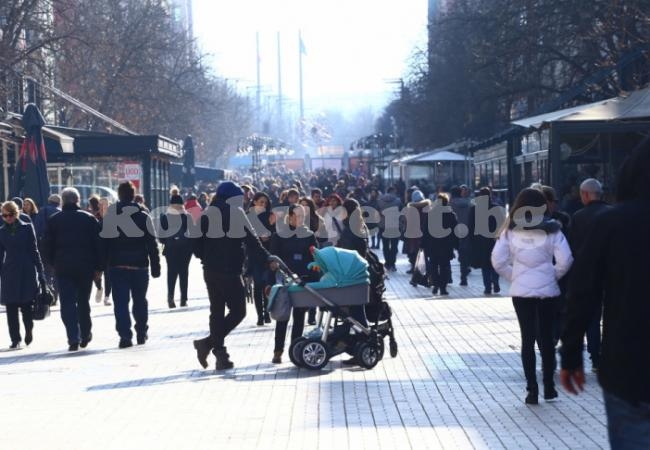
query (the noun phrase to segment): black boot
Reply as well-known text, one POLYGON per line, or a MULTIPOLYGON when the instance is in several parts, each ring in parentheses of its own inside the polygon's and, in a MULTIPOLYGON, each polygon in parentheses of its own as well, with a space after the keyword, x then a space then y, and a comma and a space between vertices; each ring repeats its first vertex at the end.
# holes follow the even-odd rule
POLYGON ((216 371, 232 369, 234 366, 233 362, 229 360, 229 355, 226 350, 226 347, 215 351, 215 355, 217 360, 216 363, 216 371))
POLYGON ((533 405, 537 405, 538 403, 538 388, 537 384, 533 385, 529 385, 527 388, 528 393, 525 399, 525 403, 528 404, 533 405))
POLYGON ((207 339, 193 340, 194 349, 195 347, 197 354, 197 358, 200 364, 204 369, 208 367, 208 363, 207 359, 211 349, 211 347, 207 339))
POLYGON ((552 400, 557 398, 558 397, 558 393, 556 389, 555 388, 554 383, 549 383, 551 384, 545 384, 544 389, 544 399, 548 401, 548 400, 552 400))
POLYGON ((32 326, 26 329, 24 341, 27 346, 29 346, 33 340, 33 324, 32 326))
POLYGON ((186 299, 181 299, 181 301, 180 306, 183 307, 187 307, 187 304, 188 300, 186 299))
POLYGON ((449 295, 448 290, 447 292, 446 286, 441 286, 440 289, 440 295, 444 296, 449 295))
POLYGON ((172 309, 176 308, 176 305, 173 298, 169 298, 168 301, 168 306, 171 310, 172 309))

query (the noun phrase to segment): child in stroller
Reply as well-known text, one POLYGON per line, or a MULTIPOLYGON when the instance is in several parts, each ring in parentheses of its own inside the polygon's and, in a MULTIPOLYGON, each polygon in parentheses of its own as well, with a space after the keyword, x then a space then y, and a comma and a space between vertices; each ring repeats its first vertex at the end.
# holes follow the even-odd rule
POLYGON ((313 249, 314 261, 312 268, 323 273, 320 281, 313 283, 306 283, 290 271, 282 261, 277 259, 279 270, 285 275, 283 284, 272 288, 270 309, 272 315, 283 321, 283 312, 291 307, 320 307, 316 327, 292 342, 289 351, 289 357, 296 366, 314 370, 322 369, 333 356, 344 353, 352 354, 360 366, 371 370, 384 356, 384 337, 389 336, 391 355, 396 357, 397 351, 390 314, 390 307, 382 300, 383 286, 383 274, 379 278, 376 273, 378 260, 370 255, 371 263, 360 257, 357 252, 333 247, 327 247, 319 250, 313 249), (368 326, 353 316, 349 309, 362 305, 366 307, 366 314, 371 322, 368 326))

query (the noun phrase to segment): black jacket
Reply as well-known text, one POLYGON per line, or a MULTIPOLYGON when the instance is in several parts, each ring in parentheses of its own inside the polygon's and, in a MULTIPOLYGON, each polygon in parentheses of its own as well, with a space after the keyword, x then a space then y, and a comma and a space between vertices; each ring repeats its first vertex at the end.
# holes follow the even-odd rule
POLYGON ((246 251, 255 259, 263 257, 268 260, 269 253, 262 245, 246 216, 243 208, 232 207, 222 200, 217 199, 214 205, 207 208, 202 214, 200 220, 201 237, 194 239, 194 255, 202 261, 204 269, 228 275, 242 275, 246 251), (231 210, 237 215, 232 217, 232 235, 231 232, 231 210))
POLYGON ((364 223, 356 232, 352 230, 348 219, 344 219, 340 233, 340 237, 337 242, 336 246, 340 248, 357 251, 361 257, 365 259, 368 249, 368 230, 364 223))
POLYGON ((650 402, 650 297, 648 293, 648 256, 650 252, 650 200, 635 200, 615 206, 597 215, 584 240, 584 245, 576 257, 569 283, 567 325, 562 338, 562 367, 571 370, 582 367, 583 336, 596 308, 604 304, 602 353, 599 374, 599 380, 604 390, 631 402, 650 402))
MULTIPOLYGON (((476 212, 476 206, 472 205, 469 212, 468 231, 468 237, 471 243, 471 266, 475 268, 488 268, 492 267, 491 260, 491 254, 496 242, 496 234, 498 233, 499 224, 497 218, 491 215, 487 219, 486 226, 487 230, 477 230, 477 225, 487 218, 481 217, 477 217, 476 212), (493 234, 495 237, 491 237, 493 234)), ((490 209, 497 206, 490 201, 489 206, 490 209)))
POLYGON ((155 234, 151 232, 154 228, 150 217, 141 206, 135 203, 127 203, 119 202, 110 206, 103 220, 101 235, 106 251, 107 267, 115 267, 119 266, 143 268, 151 267, 152 277, 160 276, 160 261, 155 234), (121 227, 114 225, 122 222, 116 217, 123 214, 122 219, 128 219, 130 214, 131 224, 135 226, 133 234, 121 227))
POLYGON ((576 255, 581 249, 585 241, 585 238, 587 234, 594 222, 595 217, 604 211, 611 208, 606 202, 598 200, 600 201, 592 201, 583 208, 574 213, 572 220, 572 224, 569 233, 567 237, 573 254, 576 255))
POLYGON ((192 217, 183 209, 173 211, 169 210, 163 214, 159 218, 160 225, 159 238, 160 243, 164 245, 162 254, 168 258, 184 258, 191 255, 192 251, 191 231, 188 226, 192 223, 192 217))
POLYGON ((311 251, 311 247, 316 247, 317 243, 313 232, 304 226, 299 237, 297 233, 287 237, 282 237, 278 234, 274 234, 271 239, 270 249, 273 254, 281 258, 288 267, 295 273, 301 277, 310 277, 310 272, 307 268, 308 264, 314 260, 311 251))
MULTIPOLYGON (((440 263, 452 260, 454 257, 454 249, 458 247, 458 239, 455 232, 456 227, 458 223, 457 217, 454 212, 442 212, 442 230, 449 230, 449 235, 437 237, 431 234, 431 230, 429 230, 429 215, 423 212, 420 224, 423 236, 421 243, 421 247, 426 250, 431 257, 434 263, 440 263)), ((432 208, 440 207, 436 203, 432 208)), ((435 214, 434 210, 431 214, 435 214)))
POLYGON ((93 215, 80 209, 77 205, 64 205, 63 209, 50 217, 48 221, 47 232, 44 239, 44 257, 48 264, 53 265, 56 275, 71 276, 91 276, 96 271, 102 271, 104 267, 102 242, 99 236, 100 228, 99 224, 93 215))

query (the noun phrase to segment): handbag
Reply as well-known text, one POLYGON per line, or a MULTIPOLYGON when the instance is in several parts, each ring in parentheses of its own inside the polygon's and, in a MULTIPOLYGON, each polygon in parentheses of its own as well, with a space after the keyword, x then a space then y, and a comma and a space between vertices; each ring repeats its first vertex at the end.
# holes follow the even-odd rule
POLYGON ((50 315, 50 308, 54 302, 54 297, 44 284, 38 293, 32 306, 32 316, 33 320, 43 320, 50 315))
POLYGON ((426 287, 431 287, 427 276, 426 263, 426 258, 423 249, 420 249, 417 254, 410 283, 411 285, 416 286, 420 285, 426 287))
POLYGON ((275 293, 275 297, 272 299, 270 307, 270 315, 273 320, 280 321, 287 321, 291 318, 292 305, 290 296, 288 290, 288 286, 280 286, 275 293))

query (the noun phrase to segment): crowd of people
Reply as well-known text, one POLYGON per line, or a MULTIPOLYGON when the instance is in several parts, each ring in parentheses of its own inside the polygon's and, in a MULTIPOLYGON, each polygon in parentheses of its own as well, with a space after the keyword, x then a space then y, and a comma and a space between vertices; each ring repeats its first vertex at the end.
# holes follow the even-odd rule
MULTIPOLYGON (((167 265, 167 307, 176 308, 175 285, 180 284, 180 307, 187 307, 189 263, 193 257, 200 259, 210 304, 209 335, 193 342, 200 365, 207 367, 211 351, 215 355, 217 371, 234 367, 226 346, 226 337, 246 317, 246 278, 251 279, 258 327, 271 323, 266 292, 275 283, 277 266, 270 255, 280 257, 293 272, 310 281, 318 276, 308 269, 313 248, 333 246, 356 251, 362 256, 381 248, 387 275, 396 272, 400 245, 410 264, 406 271, 419 283, 431 287, 433 295, 446 296, 452 279, 451 261, 458 257, 461 286, 468 286, 470 270, 480 268, 485 295, 501 293, 500 277, 507 279, 521 334, 521 355, 526 383, 526 404, 538 404, 535 342, 542 355, 543 397, 549 401, 559 396, 555 388, 556 348, 561 345, 562 363, 561 381, 570 392, 577 392, 583 385, 582 346, 585 332, 593 371, 598 372, 606 394, 606 405, 610 421, 650 402, 647 321, 650 309, 639 285, 645 274, 644 257, 649 250, 647 192, 639 168, 650 170, 646 151, 625 165, 618 192, 621 202, 613 207, 602 202, 602 184, 591 178, 579 185, 583 207, 571 216, 559 210, 554 189, 537 184, 520 191, 508 212, 495 202, 488 186, 474 193, 466 186, 454 186, 447 192, 426 192, 401 182, 385 187, 379 178, 370 179, 344 171, 322 170, 309 173, 271 172, 237 182, 223 181, 213 193, 194 193, 172 188, 167 209, 149 212, 129 181, 119 185, 117 204, 96 197, 82 210, 78 192, 72 187, 52 196, 40 212, 33 200, 16 198, 1 205, 4 224, 0 229, 0 298, 6 309, 12 349, 22 342, 18 312, 23 318, 26 346, 34 340, 30 305, 39 289, 49 287, 58 294, 70 352, 86 347, 92 339, 90 299, 93 284, 96 288, 95 301, 113 306, 120 348, 132 347, 134 334, 139 346, 148 341, 148 278, 160 276, 159 244, 167 265), (604 342, 600 343, 604 301, 604 342), (128 309, 131 302, 134 327, 128 309), (637 234, 622 229, 631 226, 637 234)), ((315 312, 294 308, 291 340, 301 336, 306 322, 313 325, 315 312)), ((276 322, 273 363, 281 363, 289 321, 276 322)), ((365 322, 363 308, 353 312, 355 319, 365 322)))

